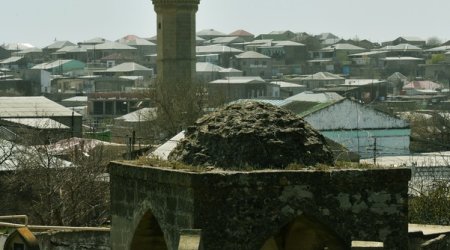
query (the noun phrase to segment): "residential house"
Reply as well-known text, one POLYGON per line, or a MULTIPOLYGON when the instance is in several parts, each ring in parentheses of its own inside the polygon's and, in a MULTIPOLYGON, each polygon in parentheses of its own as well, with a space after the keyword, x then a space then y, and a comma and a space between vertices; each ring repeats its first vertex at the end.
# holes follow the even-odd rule
POLYGON ((323 66, 318 70, 325 70, 331 72, 341 72, 347 75, 350 73, 351 60, 349 55, 362 52, 367 49, 350 44, 344 43, 339 43, 321 49, 317 51, 312 52, 312 56, 314 59, 308 61, 311 66, 323 66), (322 67, 325 66, 325 68, 322 67))
POLYGON ((202 84, 204 83, 208 83, 212 81, 228 77, 238 77, 243 76, 243 72, 239 70, 232 68, 224 68, 211 63, 205 62, 197 62, 196 65, 196 78, 197 82, 202 84))
POLYGON ((389 114, 375 110, 358 102, 346 98, 340 100, 328 102, 322 102, 318 101, 312 102, 306 101, 300 101, 288 103, 284 107, 294 111, 302 117, 314 128, 326 137, 345 146, 349 150, 358 154, 363 158, 370 158, 374 156, 393 155, 404 155, 409 154, 410 135, 411 131, 408 122, 389 114))
POLYGON ((5 55, 4 57, 6 58, 12 56, 12 53, 32 48, 34 48, 36 47, 28 43, 7 43, 9 44, 4 44, 0 46, 2 47, 5 55), (5 52, 6 50, 6 54, 5 52))
MULTIPOLYGON (((94 61, 112 54, 118 53, 134 57, 137 57, 137 49, 133 47, 128 45, 115 42, 103 42, 105 43, 96 44, 92 45, 93 61, 94 59, 94 61)), ((88 48, 89 52, 90 48, 88 48)))
POLYGON ((426 45, 426 41, 418 37, 408 36, 402 36, 390 41, 382 43, 382 46, 395 45, 403 44, 406 43, 420 47, 424 47, 426 45))
POLYGON ((247 51, 237 55, 233 59, 233 65, 238 69, 242 71, 244 76, 258 76, 267 78, 271 78, 272 74, 272 58, 257 52, 251 51, 247 51))
POLYGON ((36 65, 30 69, 45 70, 49 72, 53 75, 60 75, 64 74, 75 75, 80 75, 84 74, 84 71, 86 64, 80 61, 76 60, 57 60, 55 61, 49 62, 36 65))
MULTIPOLYGON (((53 41, 55 42, 43 48, 43 52, 46 58, 46 59, 50 59, 52 56, 52 54, 61 49, 68 46, 75 46, 77 45, 69 41, 53 41)), ((70 58, 73 59, 77 59, 75 58, 70 58)))
POLYGON ((197 62, 196 65, 196 78, 199 83, 206 83, 222 78, 220 75, 220 70, 221 72, 224 68, 221 67, 211 63, 205 62, 197 62))
POLYGON ((242 99, 263 98, 279 98, 280 92, 279 85, 269 83, 264 80, 260 77, 253 76, 245 76, 241 77, 229 77, 222 79, 216 80, 208 83, 208 87, 207 85, 209 102, 213 104, 221 104, 236 100, 242 99))
POLYGON ((148 68, 136 63, 132 62, 126 62, 109 68, 103 71, 98 71, 94 73, 95 75, 110 76, 120 77, 121 76, 141 76, 146 80, 150 80, 153 76, 153 69, 148 68))
POLYGON ((44 62, 44 54, 41 48, 30 48, 28 49, 27 49, 12 53, 13 56, 24 57, 28 63, 27 67, 29 68, 37 64, 44 62))
POLYGON ((360 101, 364 103, 370 103, 374 101, 381 101, 386 99, 388 92, 388 85, 385 80, 371 79, 345 79, 345 83, 340 85, 331 87, 327 87, 324 91, 329 91, 339 93, 339 94, 348 98, 352 98, 360 101))
POLYGON ((306 50, 306 46, 303 44, 291 41, 272 41, 268 43, 257 47, 256 46, 256 51, 272 58, 272 62, 274 73, 272 74, 276 75, 281 73, 286 75, 293 74, 302 74, 302 66, 306 61, 308 57, 308 54, 306 50))
POLYGON ((254 38, 255 36, 251 33, 247 31, 240 29, 238 30, 237 30, 227 35, 230 36, 236 36, 241 38, 245 40, 246 42, 254 40, 254 38))
POLYGON ((328 46, 339 43, 341 40, 339 37, 331 33, 322 33, 314 37, 320 40, 322 45, 324 46, 328 46))
POLYGON ((226 34, 216 30, 212 29, 203 29, 205 30, 198 31, 195 35, 201 38, 206 40, 210 40, 219 37, 223 37, 227 36, 226 34))
POLYGON ((89 56, 93 56, 88 53, 88 48, 92 48, 94 46, 92 45, 83 45, 79 44, 81 45, 72 45, 66 46, 52 53, 52 57, 56 59, 71 60, 71 59, 80 61, 86 63, 91 61, 93 59, 89 56))
POLYGON ((148 144, 152 143, 159 138, 160 134, 156 129, 156 127, 151 124, 157 117, 157 108, 142 108, 124 115, 114 118, 114 123, 111 129, 113 141, 115 139, 116 142, 123 143, 124 137, 128 136, 133 138, 141 143, 148 144))
POLYGON ((39 83, 38 83, 9 75, 3 76, 0 73, 0 95, 3 96, 29 96, 36 95, 40 93, 39 88, 39 83))
POLYGON ((396 72, 400 72, 405 75, 413 77, 418 76, 419 73, 421 69, 420 65, 426 62, 423 58, 412 57, 408 56, 402 56, 400 57, 388 57, 381 59, 383 62, 383 66, 384 74, 388 75, 396 72))
POLYGON ((0 67, 15 71, 16 71, 28 68, 28 63, 26 59, 24 57, 20 56, 14 56, 1 60, 0 61, 0 67))
POLYGON ((255 40, 268 39, 281 41, 284 40, 290 40, 294 38, 296 34, 289 30, 283 30, 281 31, 273 31, 267 34, 261 34, 256 37, 255 36, 255 40))
POLYGON ((385 46, 376 50, 381 51, 386 51, 388 57, 422 57, 423 50, 419 47, 411 44, 405 43, 385 46))
POLYGON ((234 56, 243 52, 242 50, 237 49, 223 45, 209 45, 205 46, 197 46, 196 48, 197 62, 209 62, 225 68, 231 67, 230 63, 230 59, 234 56))
POLYGON ((205 42, 205 44, 213 44, 224 45, 236 48, 238 47, 234 44, 238 44, 246 42, 243 38, 236 36, 226 36, 222 37, 217 37, 205 42))
POLYGON ((281 81, 272 81, 271 84, 274 84, 279 86, 280 90, 280 98, 284 99, 298 94, 305 91, 307 86, 294 83, 287 82, 281 81))
POLYGON ((354 65, 360 66, 379 67, 383 67, 383 61, 381 60, 387 56, 387 51, 383 51, 381 50, 379 51, 373 51, 350 54, 349 57, 352 60, 354 65))
POLYGON ((295 78, 291 80, 294 81, 306 86, 307 90, 313 90, 319 88, 324 88, 328 86, 334 86, 341 85, 345 83, 345 78, 339 76, 328 72, 320 72, 301 78, 295 78))
POLYGON ((24 128, 28 128, 34 131, 47 128, 46 126, 51 130, 62 130, 66 132, 59 134, 55 134, 52 136, 60 136, 65 138, 74 137, 82 137, 82 116, 72 110, 65 107, 42 96, 29 96, 25 97, 0 97, 0 120, 6 122, 7 128, 13 131, 17 127, 24 128), (11 126, 12 122, 16 125, 11 126))
POLYGON ((144 63, 145 61, 145 56, 150 55, 157 53, 157 46, 156 44, 144 39, 140 38, 136 38, 135 40, 129 41, 125 44, 132 47, 133 47, 137 49, 136 54, 136 58, 138 61, 136 62, 144 63))
MULTIPOLYGON (((123 63, 132 62, 136 61, 136 60, 140 61, 144 61, 145 57, 144 56, 142 60, 135 58, 137 57, 129 54, 116 53, 115 53, 108 55, 97 60, 98 64, 100 67, 96 69, 92 69, 92 73, 94 73, 98 71, 106 70, 107 69, 123 63)), ((88 65, 92 66, 92 62, 88 65)))

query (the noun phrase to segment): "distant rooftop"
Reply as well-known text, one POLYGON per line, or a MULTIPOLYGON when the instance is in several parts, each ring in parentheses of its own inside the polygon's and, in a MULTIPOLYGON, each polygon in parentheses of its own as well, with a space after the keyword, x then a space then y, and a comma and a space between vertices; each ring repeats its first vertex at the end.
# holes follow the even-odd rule
POLYGON ((44 97, 40 96, 32 96, 30 97, 0 97, 0 118, 15 118, 26 117, 30 118, 39 117, 64 116, 80 116, 80 115, 65 107, 44 97))
POLYGON ((257 52, 253 51, 246 51, 246 52, 236 55, 236 58, 243 59, 269 59, 272 57, 267 56, 257 52))

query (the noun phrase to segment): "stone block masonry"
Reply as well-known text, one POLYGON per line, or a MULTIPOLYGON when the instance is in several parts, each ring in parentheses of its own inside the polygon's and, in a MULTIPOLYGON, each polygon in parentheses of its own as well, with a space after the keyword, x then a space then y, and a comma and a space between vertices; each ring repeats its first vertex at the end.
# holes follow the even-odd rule
POLYGON ((305 238, 297 238, 307 245, 327 244, 336 247, 331 249, 349 249, 352 241, 371 241, 384 242, 384 249, 408 249, 407 195, 410 173, 409 169, 327 170, 265 170, 246 172, 242 171, 225 171, 193 172, 141 166, 112 162, 111 167, 111 178, 112 220, 111 241, 113 250, 138 249, 178 249, 180 238, 180 232, 187 230, 201 230, 200 249, 235 249, 250 250, 271 249, 270 244, 293 244, 290 235, 299 232, 314 232, 305 238))

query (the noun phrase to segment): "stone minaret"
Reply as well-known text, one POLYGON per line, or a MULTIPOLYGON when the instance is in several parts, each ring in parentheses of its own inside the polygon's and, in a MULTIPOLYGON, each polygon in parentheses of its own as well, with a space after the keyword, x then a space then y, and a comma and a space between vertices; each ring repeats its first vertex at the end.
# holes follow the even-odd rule
POLYGON ((158 80, 164 84, 177 84, 186 83, 190 84, 194 81, 196 62, 196 14, 200 0, 152 0, 157 17, 157 43, 158 47, 157 64, 157 68, 158 80))

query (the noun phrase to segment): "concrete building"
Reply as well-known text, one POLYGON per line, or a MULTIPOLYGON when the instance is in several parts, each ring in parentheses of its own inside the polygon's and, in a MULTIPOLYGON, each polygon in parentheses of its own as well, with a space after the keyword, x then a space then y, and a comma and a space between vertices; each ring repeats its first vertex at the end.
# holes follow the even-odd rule
POLYGON ((196 39, 195 29, 196 23, 196 13, 198 9, 199 0, 152 0, 154 5, 155 12, 157 13, 157 39, 158 49, 157 70, 158 80, 164 84, 169 84, 192 83, 195 77, 196 39))

